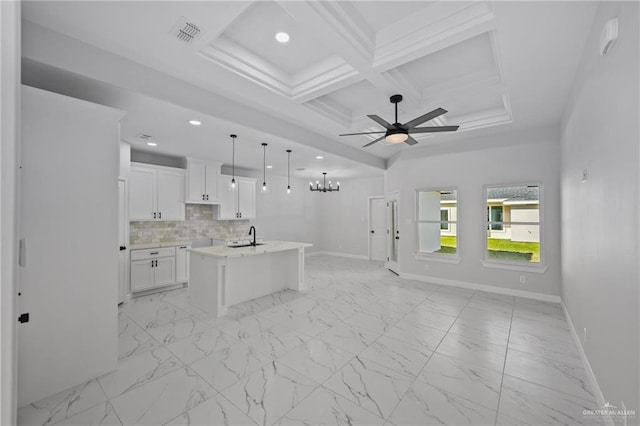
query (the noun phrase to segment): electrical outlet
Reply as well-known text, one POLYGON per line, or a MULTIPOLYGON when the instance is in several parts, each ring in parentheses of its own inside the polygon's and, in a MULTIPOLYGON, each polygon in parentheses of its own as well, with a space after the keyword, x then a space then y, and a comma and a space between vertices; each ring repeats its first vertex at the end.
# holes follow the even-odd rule
POLYGON ((582 183, 586 183, 588 179, 588 169, 584 168, 582 172, 582 183))
POLYGON ((520 283, 525 283, 526 281, 526 276, 522 275, 519 278, 520 283))
POLYGON ((587 330, 586 326, 583 330, 583 343, 586 344, 587 342, 587 330))
POLYGON ((429 264, 425 264, 425 270, 428 271, 430 270, 430 266, 429 264))

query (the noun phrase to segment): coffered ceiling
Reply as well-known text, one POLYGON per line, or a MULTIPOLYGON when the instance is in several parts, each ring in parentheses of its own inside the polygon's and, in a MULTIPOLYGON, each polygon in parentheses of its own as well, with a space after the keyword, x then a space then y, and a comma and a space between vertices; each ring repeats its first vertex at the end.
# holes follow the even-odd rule
MULTIPOLYGON (((399 122, 405 122, 439 106, 450 112, 424 125, 461 125, 457 135, 435 134, 415 136, 421 145, 445 143, 453 144, 474 134, 526 128, 559 122, 597 5, 591 2, 571 2, 289 1, 261 1, 245 2, 150 2, 24 2, 23 17, 29 22, 188 83, 222 98, 235 113, 217 118, 251 128, 257 136, 287 139, 289 125, 306 130, 308 137, 296 132, 296 144, 310 143, 315 148, 368 166, 379 167, 374 158, 386 159, 411 146, 380 143, 362 149, 374 136, 337 137, 339 133, 377 131, 382 129, 365 115, 374 113, 393 123, 393 107, 388 96, 401 92, 405 99, 399 106, 399 122), (175 33, 187 23, 200 29, 190 43, 178 39, 175 33), (291 36, 289 43, 279 44, 273 36, 283 30, 291 36), (242 114, 243 106, 264 116, 262 120, 253 113, 242 114)), ((182 138, 181 145, 167 143, 167 153, 177 154, 190 142, 190 135, 168 130, 166 121, 155 133, 167 133, 170 139, 182 138)), ((55 64, 88 77, 107 80, 91 73, 89 64, 74 67, 71 61, 55 64)), ((129 111, 152 128, 154 124, 142 111, 129 111)), ((26 47, 28 57, 39 62, 38 54, 26 47)), ((126 90, 137 91, 134 83, 126 90)))

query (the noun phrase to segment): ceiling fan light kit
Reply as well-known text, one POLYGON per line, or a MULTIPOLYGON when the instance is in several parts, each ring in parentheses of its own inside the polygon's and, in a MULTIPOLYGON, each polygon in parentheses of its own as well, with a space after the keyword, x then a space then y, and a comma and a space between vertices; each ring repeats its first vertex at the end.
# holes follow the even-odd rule
POLYGON ((418 125, 431 120, 448 112, 442 108, 437 108, 430 112, 416 118, 403 124, 398 122, 398 103, 402 101, 403 97, 399 94, 395 94, 388 99, 395 105, 395 122, 392 124, 376 115, 366 115, 371 119, 384 127, 387 131, 367 132, 340 134, 339 136, 365 135, 372 134, 385 134, 364 145, 363 149, 382 140, 388 143, 393 144, 406 143, 410 145, 414 145, 418 142, 410 135, 414 133, 433 133, 440 132, 457 131, 460 126, 436 126, 419 128, 418 125))

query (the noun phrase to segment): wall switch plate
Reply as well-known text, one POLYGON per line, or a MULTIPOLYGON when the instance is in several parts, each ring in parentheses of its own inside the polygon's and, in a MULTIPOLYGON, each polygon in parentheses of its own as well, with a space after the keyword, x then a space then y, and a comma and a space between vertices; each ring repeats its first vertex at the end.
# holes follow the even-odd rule
POLYGON ((519 278, 520 283, 525 283, 526 281, 526 276, 522 275, 519 278))

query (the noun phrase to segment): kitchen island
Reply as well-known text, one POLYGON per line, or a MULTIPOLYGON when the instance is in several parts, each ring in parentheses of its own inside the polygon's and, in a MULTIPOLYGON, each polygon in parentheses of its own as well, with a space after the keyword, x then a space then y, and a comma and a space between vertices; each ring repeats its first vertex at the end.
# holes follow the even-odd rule
POLYGON ((304 249, 313 244, 287 241, 262 241, 259 245, 239 247, 217 246, 190 249, 190 277, 189 281, 190 303, 200 309, 218 317, 226 315, 228 307, 239 303, 286 289, 304 291, 304 249))

